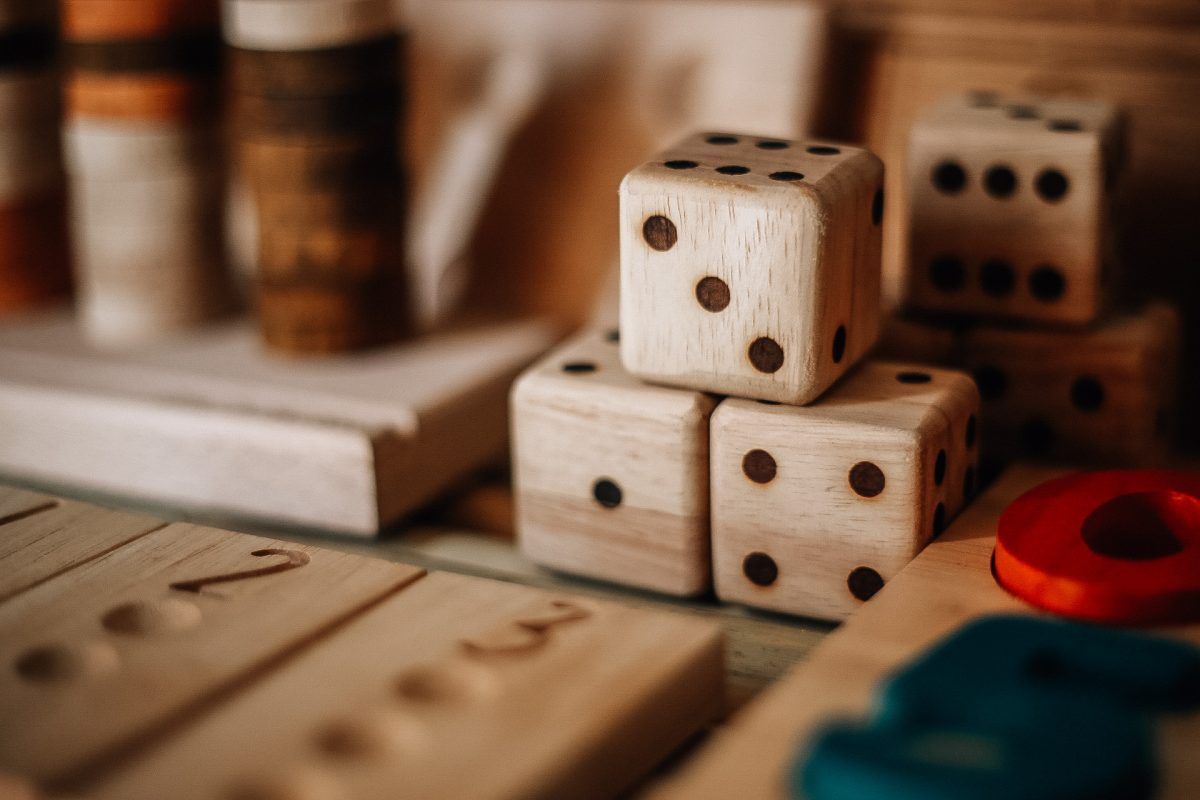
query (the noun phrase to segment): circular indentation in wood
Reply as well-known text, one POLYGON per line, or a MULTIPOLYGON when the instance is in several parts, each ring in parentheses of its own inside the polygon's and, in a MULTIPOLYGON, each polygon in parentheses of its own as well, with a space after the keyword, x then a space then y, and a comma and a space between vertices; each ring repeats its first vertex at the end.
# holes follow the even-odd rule
POLYGON ((722 165, 724 166, 717 167, 715 171, 724 175, 743 175, 749 173, 750 169, 744 166, 738 165, 722 165))
POLYGON ((742 469, 747 478, 756 483, 763 484, 769 483, 776 477, 777 471, 776 461, 770 453, 761 449, 753 449, 746 453, 742 462, 742 469))
POLYGON ((410 751, 420 744, 423 734, 423 727, 417 720, 393 710, 375 709, 361 713, 352 717, 329 720, 318 727, 314 735, 314 745, 321 754, 332 759, 350 761, 377 759, 392 756, 410 751))
POLYGON ((1024 422, 1020 429, 1020 439, 1025 452, 1031 455, 1044 455, 1053 447, 1055 435, 1052 427, 1046 420, 1039 418, 1033 418, 1024 422))
POLYGON ((963 493, 965 498, 969 500, 974 496, 975 490, 975 484, 976 478, 975 471, 973 466, 968 466, 964 472, 963 483, 963 493))
POLYGON ((653 249, 660 252, 668 251, 676 244, 678 236, 675 224, 665 216, 659 215, 653 215, 644 222, 642 231, 644 240, 653 249))
POLYGON ((102 618, 102 624, 108 631, 123 635, 154 635, 186 630, 199 624, 201 620, 201 611, 196 605, 188 601, 176 598, 165 598, 155 601, 137 601, 119 605, 106 612, 102 618))
POLYGON ((784 352, 780 345, 772 339, 767 337, 760 337, 753 341, 748 350, 749 360, 756 370, 768 374, 776 372, 782 367, 784 360, 784 352))
POLYGON ((941 486, 945 478, 947 466, 947 455, 945 449, 939 451, 935 460, 934 473, 935 486, 941 486))
POLYGON ((972 414, 968 419, 965 434, 965 443, 967 448, 970 449, 974 447, 976 441, 977 431, 977 421, 976 416, 972 414))
POLYGON ((1098 410, 1103 406, 1105 398, 1105 391, 1103 385, 1097 378, 1090 376, 1080 376, 1073 382, 1070 394, 1073 405, 1080 410, 1089 412, 1098 410))
POLYGON ((881 494, 885 487, 886 480, 883 472, 875 463, 868 461, 862 461, 854 465, 848 473, 849 484, 855 493, 864 498, 872 498, 881 494))
POLYGON ((884 585, 884 581, 877 571, 869 567, 859 566, 850 572, 847 579, 847 585, 852 596, 861 601, 867 601, 877 593, 884 585))
POLYGON ((1157 490, 1124 494, 1107 501, 1092 511, 1084 521, 1081 532, 1083 540, 1093 552, 1110 558, 1134 561, 1147 561, 1172 556, 1184 550, 1183 540, 1191 535, 1200 519, 1200 498, 1174 490, 1157 490))
POLYGON ((714 313, 722 311, 730 304, 730 289, 724 281, 716 277, 708 276, 699 281, 695 289, 695 293, 698 303, 706 310, 714 313))
POLYGON ((940 502, 935 507, 932 523, 932 539, 938 539, 945 529, 946 523, 946 510, 944 504, 940 502))
POLYGON ((349 800, 350 796, 338 779, 328 772, 309 765, 295 764, 275 775, 249 777, 235 783, 221 795, 222 800, 349 800))
POLYGON ((839 148, 826 145, 814 145, 806 148, 806 152, 815 155, 829 156, 830 155, 836 155, 841 152, 839 148))
POLYGON ((1047 128, 1052 131, 1059 132, 1080 132, 1083 128, 1081 121, 1071 119, 1052 119, 1047 122, 1047 128))
POLYGON ((929 265, 928 272, 930 283, 938 290, 946 293, 960 291, 966 284, 966 269, 962 260, 952 255, 942 255, 933 259, 929 265))
POLYGON ((986 295, 997 298, 1005 297, 1011 294, 1015 286, 1016 281, 1015 272, 1010 263, 1001 259, 990 259, 983 262, 980 273, 980 288, 986 295))
POLYGON ((593 484, 592 491, 593 497, 602 507, 609 508, 614 508, 620 505, 623 496, 622 491, 618 485, 612 480, 607 478, 600 478, 593 484))
POLYGON ((93 677, 113 672, 119 664, 119 656, 111 646, 102 642, 91 642, 80 646, 67 645, 54 643, 41 645, 30 648, 21 653, 14 662, 14 669, 21 678, 32 683, 43 684, 61 684, 87 677, 93 677))
POLYGON ((767 554, 762 552, 752 552, 744 558, 742 567, 743 573, 750 582, 758 586, 764 587, 772 585, 777 579, 779 571, 775 560, 767 554))
POLYGON ((840 363, 845 355, 847 340, 847 334, 845 326, 841 324, 835 332, 832 344, 832 359, 835 364, 840 363))
POLYGON ((1005 111, 1008 117, 1015 119, 1036 119, 1040 117, 1040 113, 1036 107, 1028 105, 1018 104, 1014 104, 1006 107, 1005 111))
POLYGON ((610 343, 617 344, 620 342, 620 335, 618 329, 611 329, 605 333, 605 340, 610 343))
POLYGON ((883 218, 884 208, 884 190, 881 186, 876 191, 873 197, 871 211, 872 223, 877 226, 881 224, 883 218))
POLYGON ((723 135, 720 134, 707 137, 706 141, 708 144, 719 145, 731 145, 735 144, 739 141, 737 137, 730 135, 723 135))
POLYGON ((896 380, 901 383, 908 384, 926 384, 932 382, 932 377, 928 372, 910 371, 904 371, 896 374, 896 380))
POLYGON ((1017 187, 1017 178, 1015 172, 1009 167, 1005 165, 994 165, 985 172, 983 184, 986 192, 991 196, 998 199, 1004 199, 1010 197, 1015 191, 1017 187))
POLYGON ((1066 282, 1064 276, 1057 268, 1049 265, 1038 266, 1030 275, 1028 281, 1030 294, 1038 300, 1044 302, 1053 302, 1061 298, 1065 294, 1066 282))
POLYGON ((968 98, 968 104, 973 107, 978 108, 993 108, 997 106, 999 99, 998 93, 990 90, 976 90, 969 93, 968 98))
POLYGON ((1007 376, 1003 371, 996 367, 988 365, 984 365, 975 369, 973 375, 982 399, 990 401, 1003 397, 1007 390, 1007 376))
POLYGON ((789 148, 789 143, 777 140, 762 140, 756 143, 756 147, 766 150, 781 150, 789 148))
POLYGON ((1035 180, 1035 190, 1042 199, 1048 202, 1056 202, 1062 199, 1067 193, 1069 189, 1069 181, 1066 175, 1057 169, 1049 168, 1039 173, 1035 180))
POLYGON ((499 687, 498 677, 492 669, 483 665, 457 660, 435 666, 417 666, 406 671, 396 680, 395 689, 398 696, 405 700, 423 704, 434 703, 446 703, 485 698, 495 695, 499 687))
POLYGON ((800 181, 804 179, 804 175, 801 173, 793 171, 778 171, 770 173, 769 178, 776 181, 789 182, 800 181))
POLYGON ((965 188, 967 180, 966 172, 960 164, 952 160, 948 160, 937 163, 931 173, 931 180, 934 187, 939 191, 946 194, 957 194, 965 188))
POLYGON ((669 160, 664 163, 665 167, 675 170, 684 170, 693 169, 699 166, 697 162, 689 160, 669 160))
POLYGON ((572 374, 583 374, 595 372, 597 368, 596 364, 592 362, 568 362, 561 366, 561 371, 572 374))

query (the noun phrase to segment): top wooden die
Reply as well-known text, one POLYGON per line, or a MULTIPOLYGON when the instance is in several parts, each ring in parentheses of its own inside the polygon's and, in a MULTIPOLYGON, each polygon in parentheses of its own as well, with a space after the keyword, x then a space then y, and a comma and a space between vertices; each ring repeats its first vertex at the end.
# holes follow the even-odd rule
POLYGON ((1124 154, 1122 117, 1110 103, 1076 100, 1005 101, 991 93, 977 92, 945 99, 918 118, 910 132, 908 163, 908 268, 906 298, 908 305, 928 310, 1079 324, 1092 321, 1103 311, 1110 252, 1108 213, 1110 192, 1124 154))
POLYGON ((880 323, 880 226, 883 209, 883 165, 875 155, 861 148, 742 135, 698 134, 628 174, 621 185, 621 358, 628 372, 653 382, 743 397, 801 405, 814 400, 875 344, 880 323))

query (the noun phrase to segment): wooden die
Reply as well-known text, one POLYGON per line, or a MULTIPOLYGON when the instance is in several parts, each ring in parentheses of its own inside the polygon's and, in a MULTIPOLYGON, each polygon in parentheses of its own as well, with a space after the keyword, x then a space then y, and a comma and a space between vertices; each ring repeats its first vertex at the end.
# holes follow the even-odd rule
POLYGON ((704 393, 645 385, 633 378, 619 364, 616 331, 607 333, 592 331, 566 344, 523 375, 512 392, 512 431, 517 530, 521 548, 532 561, 562 571, 676 595, 695 595, 710 588, 708 453, 709 417, 718 401, 704 393))
POLYGON ((627 370, 640 378, 669 385, 794 404, 811 403, 872 346, 878 334, 880 311, 880 226, 883 208, 883 163, 869 151, 854 147, 725 134, 698 134, 628 174, 621 185, 621 358, 627 370))
POLYGON ((1124 152, 1122 117, 1112 104, 1096 101, 1050 99, 1006 101, 989 92, 948 97, 918 118, 910 132, 907 169, 908 198, 906 303, 924 310, 1079 324, 1095 319, 1103 308, 1112 265, 1109 216, 1110 195, 1124 152))
POLYGON ((727 398, 714 413, 711 428, 712 529, 716 593, 721 599, 801 615, 832 619, 843 619, 869 598, 935 537, 972 496, 977 472, 979 394, 969 376, 959 372, 873 360, 860 367, 815 404, 803 408, 727 398))

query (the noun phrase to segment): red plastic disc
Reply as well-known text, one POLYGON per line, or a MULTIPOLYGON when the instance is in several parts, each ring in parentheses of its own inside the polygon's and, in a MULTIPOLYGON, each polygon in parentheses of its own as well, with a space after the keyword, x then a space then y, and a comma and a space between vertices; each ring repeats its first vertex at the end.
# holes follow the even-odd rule
POLYGON ((996 580, 1009 592, 1040 608, 1068 617, 1123 624, 1146 624, 1200 621, 1200 473, 1154 470, 1129 470, 1080 473, 1049 481, 1024 494, 1007 508, 998 523, 995 563, 996 580))

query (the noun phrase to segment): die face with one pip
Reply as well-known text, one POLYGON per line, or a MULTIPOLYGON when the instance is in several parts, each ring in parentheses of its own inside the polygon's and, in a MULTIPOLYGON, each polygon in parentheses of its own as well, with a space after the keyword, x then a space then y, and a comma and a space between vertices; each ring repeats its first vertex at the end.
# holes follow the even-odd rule
POLYGON ((621 186, 621 359, 630 373, 651 382, 798 405, 813 401, 873 345, 878 334, 880 311, 880 226, 883 209, 883 164, 871 152, 855 147, 726 134, 698 134, 627 175, 621 186))
POLYGON ((707 590, 711 584, 709 529, 708 448, 709 418, 718 401, 704 393, 646 385, 633 378, 620 366, 615 331, 581 334, 521 376, 512 393, 512 436, 518 536, 523 552, 536 563, 566 572, 676 595, 693 595, 707 590))
POLYGON ((843 619, 877 591, 939 533, 973 494, 977 472, 979 395, 970 377, 959 372, 872 359, 857 369, 811 407, 794 407, 727 398, 712 416, 711 437, 712 529, 716 594, 722 599, 794 614, 830 619, 843 619))
POLYGON ((924 310, 1076 324, 1093 321, 1103 308, 1112 265, 1109 217, 1110 194, 1124 155, 1123 119, 1111 104, 1079 100, 1008 100, 987 92, 947 97, 918 118, 910 132, 907 171, 907 305, 924 310))

